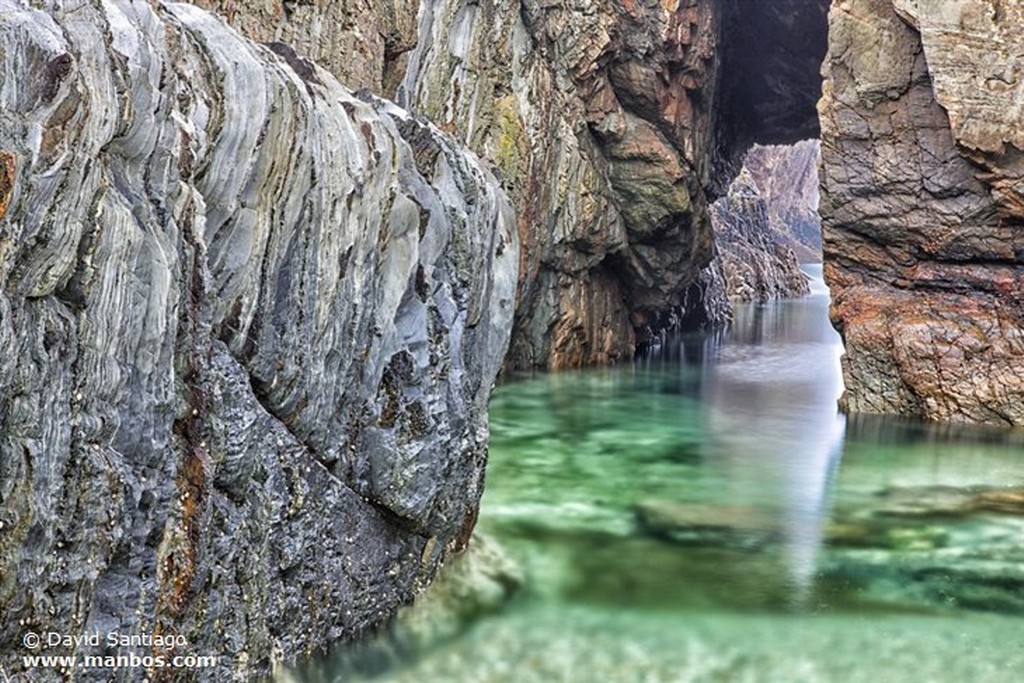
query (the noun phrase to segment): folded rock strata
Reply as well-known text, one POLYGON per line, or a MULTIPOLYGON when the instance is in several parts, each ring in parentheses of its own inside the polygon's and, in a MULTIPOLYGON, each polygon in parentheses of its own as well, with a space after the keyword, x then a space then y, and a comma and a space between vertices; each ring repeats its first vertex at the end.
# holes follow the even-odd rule
MULTIPOLYGON (((518 259, 514 213, 494 178, 439 131, 382 100, 354 97, 325 72, 281 44, 256 46, 191 4, 121 0, 26 3, 0 0, 0 455, 0 663, 11 676, 20 670, 22 631, 172 633, 187 636, 190 654, 220 655, 221 667, 186 674, 212 680, 249 680, 278 661, 374 627, 406 602, 450 550, 465 542, 474 523, 486 456, 486 403, 511 330, 518 259)), ((136 681, 138 670, 83 673, 87 677, 136 681)), ((37 670, 32 680, 57 679, 60 673, 37 670)))
POLYGON ((832 319, 844 336, 845 407, 851 411, 916 415, 929 419, 1024 425, 1024 154, 1024 82, 1013 70, 1024 47, 1024 9, 1016 4, 968 1, 952 3, 929 0, 850 0, 832 6, 823 98, 819 106, 822 125, 822 204, 825 274, 834 296, 832 319))

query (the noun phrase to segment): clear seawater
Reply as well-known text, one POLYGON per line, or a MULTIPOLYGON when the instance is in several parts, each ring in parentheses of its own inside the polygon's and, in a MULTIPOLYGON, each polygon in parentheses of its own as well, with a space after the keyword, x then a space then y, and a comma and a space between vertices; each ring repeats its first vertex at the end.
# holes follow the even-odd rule
POLYGON ((813 293, 804 299, 738 307, 734 324, 724 332, 676 337, 630 365, 519 377, 498 387, 492 403, 490 463, 479 525, 522 569, 525 584, 505 606, 471 622, 460 632, 377 674, 375 680, 498 682, 822 681, 1015 683, 1024 679, 1024 432, 1011 430, 928 425, 916 421, 838 414, 840 340, 827 321, 828 295, 815 269, 813 293))

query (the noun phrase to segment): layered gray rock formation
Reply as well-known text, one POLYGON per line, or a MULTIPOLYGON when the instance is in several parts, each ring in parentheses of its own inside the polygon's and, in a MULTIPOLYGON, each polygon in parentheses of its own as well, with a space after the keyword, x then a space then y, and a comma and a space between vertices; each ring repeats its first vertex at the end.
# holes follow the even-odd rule
MULTIPOLYGON (((0 437, 0 664, 9 676, 20 671, 23 632, 183 634, 189 654, 221 656, 218 669, 151 672, 163 678, 249 679, 273 664, 379 624, 431 577, 442 557, 465 542, 474 522, 486 455, 486 403, 509 339, 518 260, 515 218, 495 179, 437 130, 380 99, 356 99, 329 75, 281 44, 255 46, 190 4, 127 0, 25 3, 0 0, 0 437)), ((139 680, 139 669, 83 673, 76 679, 139 680)), ((59 671, 37 669, 30 680, 56 680, 59 671)))
POLYGON ((1024 83, 1014 71, 1024 46, 1024 9, 1017 4, 968 0, 954 3, 931 0, 851 0, 832 6, 825 86, 821 103, 823 172, 822 177, 825 275, 834 295, 833 320, 844 336, 845 405, 850 411, 911 414, 933 419, 1024 425, 1024 155, 1024 83))

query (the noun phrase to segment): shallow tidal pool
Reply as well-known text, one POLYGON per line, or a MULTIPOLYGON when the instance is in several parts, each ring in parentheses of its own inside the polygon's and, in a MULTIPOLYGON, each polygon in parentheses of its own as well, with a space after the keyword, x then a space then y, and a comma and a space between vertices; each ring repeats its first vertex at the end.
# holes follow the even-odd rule
POLYGON ((515 563, 522 585, 499 607, 466 621, 457 629, 359 677, 350 668, 321 678, 428 682, 549 681, 852 681, 1017 683, 1024 673, 1024 432, 1000 429, 943 427, 877 417, 838 415, 840 341, 827 323, 827 293, 818 280, 811 298, 739 308, 728 332, 672 338, 646 357, 620 367, 518 377, 499 386, 492 403, 490 462, 479 527, 515 563))

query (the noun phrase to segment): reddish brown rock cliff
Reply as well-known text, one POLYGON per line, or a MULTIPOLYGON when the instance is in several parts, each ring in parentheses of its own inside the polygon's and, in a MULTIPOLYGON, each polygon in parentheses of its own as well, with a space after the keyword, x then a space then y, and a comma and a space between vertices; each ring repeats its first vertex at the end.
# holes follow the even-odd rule
POLYGON ((823 170, 822 174, 825 274, 834 294, 833 319, 846 340, 844 404, 850 411, 911 414, 931 419, 1024 424, 1024 206, 1022 202, 1024 80, 1017 71, 1024 46, 1024 9, 1015 4, 969 0, 953 3, 928 0, 846 0, 832 6, 823 98, 821 104, 823 170))

